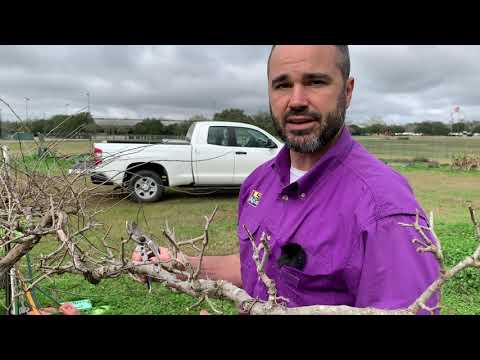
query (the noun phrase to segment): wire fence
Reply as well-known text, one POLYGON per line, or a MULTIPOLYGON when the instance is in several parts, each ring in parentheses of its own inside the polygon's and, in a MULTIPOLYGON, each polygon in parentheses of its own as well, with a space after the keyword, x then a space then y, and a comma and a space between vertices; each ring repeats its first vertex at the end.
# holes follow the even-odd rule
POLYGON ((116 134, 112 135, 99 133, 95 134, 91 134, 87 137, 91 140, 96 142, 103 141, 126 141, 124 142, 131 141, 138 142, 155 143, 159 143, 166 142, 169 140, 184 140, 185 136, 164 135, 140 134, 130 134, 120 135, 116 134))

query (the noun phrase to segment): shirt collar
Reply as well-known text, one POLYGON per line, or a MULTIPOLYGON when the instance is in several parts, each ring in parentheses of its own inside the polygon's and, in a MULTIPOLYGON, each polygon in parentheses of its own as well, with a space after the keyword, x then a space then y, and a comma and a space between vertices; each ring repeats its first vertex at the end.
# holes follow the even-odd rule
POLYGON ((308 193, 311 188, 339 165, 343 161, 350 151, 354 143, 354 141, 345 125, 341 131, 341 133, 334 145, 325 153, 312 169, 311 169, 297 181, 289 185, 291 163, 289 150, 285 145, 280 151, 271 165, 273 169, 278 175, 283 186, 282 193, 289 192, 295 192, 308 193))

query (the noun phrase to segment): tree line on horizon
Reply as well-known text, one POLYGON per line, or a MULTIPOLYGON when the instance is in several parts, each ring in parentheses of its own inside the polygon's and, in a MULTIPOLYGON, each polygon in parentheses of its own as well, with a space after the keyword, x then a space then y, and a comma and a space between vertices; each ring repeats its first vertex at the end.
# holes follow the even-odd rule
MULTIPOLYGON (((91 114, 87 112, 71 115, 58 114, 46 119, 38 119, 19 122, 2 122, 2 133, 31 132, 35 136, 41 134, 58 137, 71 137, 75 135, 89 135, 101 133, 117 134, 154 135, 165 135, 184 136, 193 121, 231 121, 251 124, 263 129, 268 132, 275 135, 276 133, 271 116, 269 112, 258 112, 254 114, 248 114, 244 110, 235 108, 228 108, 214 114, 211 118, 201 115, 195 115, 183 121, 171 124, 165 124, 165 119, 157 118, 147 118, 132 126, 101 126, 96 124, 91 114)), ((364 125, 352 123, 348 125, 352 135, 372 135, 376 134, 391 135, 396 133, 413 132, 425 135, 444 136, 452 132, 457 133, 465 132, 472 133, 480 133, 480 121, 460 122, 449 124, 438 121, 427 121, 410 123, 403 125, 388 125, 380 118, 373 118, 364 125)))

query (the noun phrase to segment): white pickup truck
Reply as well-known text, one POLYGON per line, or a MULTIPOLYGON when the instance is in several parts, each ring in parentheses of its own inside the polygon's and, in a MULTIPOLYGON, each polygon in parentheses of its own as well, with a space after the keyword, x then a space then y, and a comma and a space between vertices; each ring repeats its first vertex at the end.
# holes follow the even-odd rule
POLYGON ((95 165, 90 173, 92 182, 96 184, 117 185, 127 188, 131 193, 131 198, 138 202, 153 202, 161 200, 165 187, 179 187, 238 188, 249 174, 262 163, 274 157, 284 144, 267 132, 257 127, 244 123, 204 121, 193 123, 187 133, 185 140, 169 141, 158 144, 136 143, 95 143, 93 149, 95 165))

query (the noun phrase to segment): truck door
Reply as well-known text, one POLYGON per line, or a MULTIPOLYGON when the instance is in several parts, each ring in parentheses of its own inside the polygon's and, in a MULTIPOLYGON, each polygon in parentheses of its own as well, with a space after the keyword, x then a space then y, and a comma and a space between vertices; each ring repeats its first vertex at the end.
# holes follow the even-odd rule
POLYGON ((195 145, 194 155, 196 174, 195 173, 196 185, 233 185, 234 161, 234 149, 229 145, 232 141, 228 126, 210 126, 208 129, 207 144, 199 144, 195 145))
POLYGON ((241 184, 252 171, 260 165, 274 157, 278 153, 279 149, 267 136, 256 130, 248 128, 236 127, 234 129, 234 145, 235 155, 234 178, 233 177, 234 184, 241 184))

